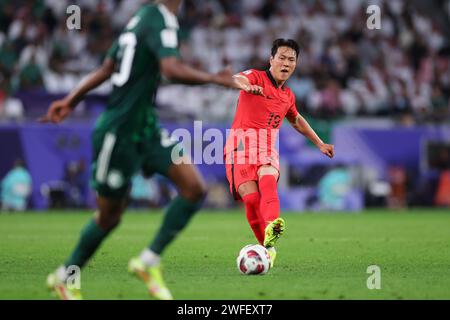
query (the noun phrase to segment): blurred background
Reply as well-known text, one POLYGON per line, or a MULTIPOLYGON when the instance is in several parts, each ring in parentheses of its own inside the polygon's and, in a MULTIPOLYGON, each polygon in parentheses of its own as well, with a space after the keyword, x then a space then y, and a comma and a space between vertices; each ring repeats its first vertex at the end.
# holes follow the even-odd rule
MULTIPOLYGON (((229 64, 236 73, 250 68, 267 69, 272 41, 279 37, 296 39, 301 46, 297 70, 288 83, 296 95, 298 110, 325 141, 335 144, 336 157, 330 161, 285 122, 280 133, 281 174, 279 192, 282 210, 356 212, 372 207, 386 207, 396 209, 416 207, 450 207, 450 0, 418 1, 394 0, 390 1, 334 0, 309 1, 291 0, 185 0, 179 16, 182 59, 199 68, 214 72, 229 64), (381 29, 367 28, 367 6, 376 4, 381 8, 381 29)), ((89 208, 95 206, 93 193, 89 186, 90 166, 92 154, 90 136, 95 119, 104 108, 111 85, 106 83, 95 90, 79 105, 71 118, 59 126, 37 124, 36 118, 45 113, 50 103, 66 94, 88 73, 100 65, 108 48, 140 5, 141 0, 93 0, 77 1, 55 0, 0 0, 0 157, 1 201, 3 210, 63 208, 89 208), (71 3, 81 7, 81 30, 68 30, 66 9, 71 3)), ((203 120, 203 130, 214 127, 225 133, 234 115, 238 92, 213 86, 185 86, 165 83, 158 92, 157 105, 162 124, 169 130, 185 128, 193 132, 193 120, 203 120)), ((148 179, 139 174, 134 179, 130 199, 132 208, 163 207, 176 191, 159 175, 148 179)), ((229 193, 223 164, 200 164, 199 168, 210 186, 206 206, 210 208, 227 208, 236 206, 229 193)))

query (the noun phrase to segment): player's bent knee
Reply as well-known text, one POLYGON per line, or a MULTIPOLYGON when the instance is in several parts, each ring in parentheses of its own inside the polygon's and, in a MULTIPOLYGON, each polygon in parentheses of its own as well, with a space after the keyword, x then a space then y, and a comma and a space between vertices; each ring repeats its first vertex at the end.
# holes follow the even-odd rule
POLYGON ((108 226, 107 231, 110 231, 114 229, 120 224, 121 220, 121 218, 117 218, 119 219, 112 220, 110 221, 108 226))
POLYGON ((278 180, 279 175, 279 171, 274 167, 272 166, 261 166, 258 171, 258 176, 260 180, 263 176, 270 175, 274 176, 275 180, 278 180))
POLYGON ((202 182, 199 181, 191 184, 182 190, 180 190, 181 195, 186 199, 192 202, 196 202, 201 200, 206 197, 207 192, 206 185, 202 182))
POLYGON ((98 212, 96 216, 96 220, 99 226, 105 231, 109 231, 115 228, 119 225, 121 221, 122 212, 123 211, 120 210, 116 211, 108 211, 98 212))
POLYGON ((258 187, 255 181, 247 181, 249 182, 245 182, 239 185, 238 190, 239 195, 243 198, 250 194, 257 193, 258 191, 258 187))
POLYGON ((114 218, 102 219, 98 220, 98 223, 100 227, 101 228, 105 231, 110 231, 117 227, 120 223, 121 222, 121 218, 120 217, 116 217, 114 218))

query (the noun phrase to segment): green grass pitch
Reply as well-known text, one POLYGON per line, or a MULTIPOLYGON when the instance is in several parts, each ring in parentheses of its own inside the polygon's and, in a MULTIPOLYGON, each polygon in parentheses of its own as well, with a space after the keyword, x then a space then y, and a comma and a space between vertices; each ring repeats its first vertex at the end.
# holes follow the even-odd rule
MULTIPOLYGON (((166 251, 163 257, 163 263, 166 281, 176 299, 406 299, 450 299, 450 212, 442 210, 414 210, 406 212, 369 211, 359 214, 304 214, 284 213, 288 229, 278 244, 278 257, 274 268, 265 276, 242 276, 237 269, 235 259, 241 247, 255 241, 242 211, 203 211, 193 219, 188 227, 166 251), (369 290, 366 285, 369 275, 366 268, 370 265, 378 265, 381 270, 381 289, 369 290)), ((64 261, 76 242, 81 229, 90 217, 90 213, 62 212, 33 213, 20 214, 0 214, 0 299, 53 299, 45 287, 46 275, 64 261)), ((151 240, 162 218, 161 211, 129 212, 125 215, 119 228, 108 238, 82 273, 81 286, 85 299, 148 299, 144 285, 126 273, 128 258, 139 253, 151 240)))

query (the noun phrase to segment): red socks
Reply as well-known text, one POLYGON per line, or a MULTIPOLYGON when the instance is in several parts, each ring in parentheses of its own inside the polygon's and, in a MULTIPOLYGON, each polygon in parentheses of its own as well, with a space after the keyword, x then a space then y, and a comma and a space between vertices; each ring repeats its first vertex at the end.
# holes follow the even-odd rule
POLYGON ((243 197, 243 201, 245 205, 247 221, 252 229, 255 236, 260 244, 262 245, 264 241, 265 228, 268 223, 279 217, 280 209, 280 204, 277 191, 277 182, 274 176, 270 175, 264 175, 259 181, 259 192, 250 193, 243 197))
POLYGON ((265 225, 264 221, 260 215, 259 211, 260 203, 261 198, 259 192, 254 192, 243 197, 244 202, 246 211, 246 216, 249 224, 252 229, 255 236, 260 244, 262 245, 264 241, 264 235, 265 225))
POLYGON ((265 225, 279 217, 280 213, 280 204, 277 191, 277 181, 273 175, 264 175, 259 181, 259 188, 261 196, 260 208, 261 216, 264 219, 265 225))

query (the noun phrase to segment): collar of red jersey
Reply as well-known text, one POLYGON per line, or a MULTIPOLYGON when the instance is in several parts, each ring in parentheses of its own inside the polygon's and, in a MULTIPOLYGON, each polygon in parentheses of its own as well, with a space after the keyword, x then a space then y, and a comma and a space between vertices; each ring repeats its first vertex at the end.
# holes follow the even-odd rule
MULTIPOLYGON (((274 87, 278 89, 278 85, 277 85, 276 81, 272 75, 269 69, 267 69, 265 70, 266 74, 273 85, 274 87)), ((283 91, 285 88, 285 84, 283 84, 281 88, 282 88, 283 91)))

